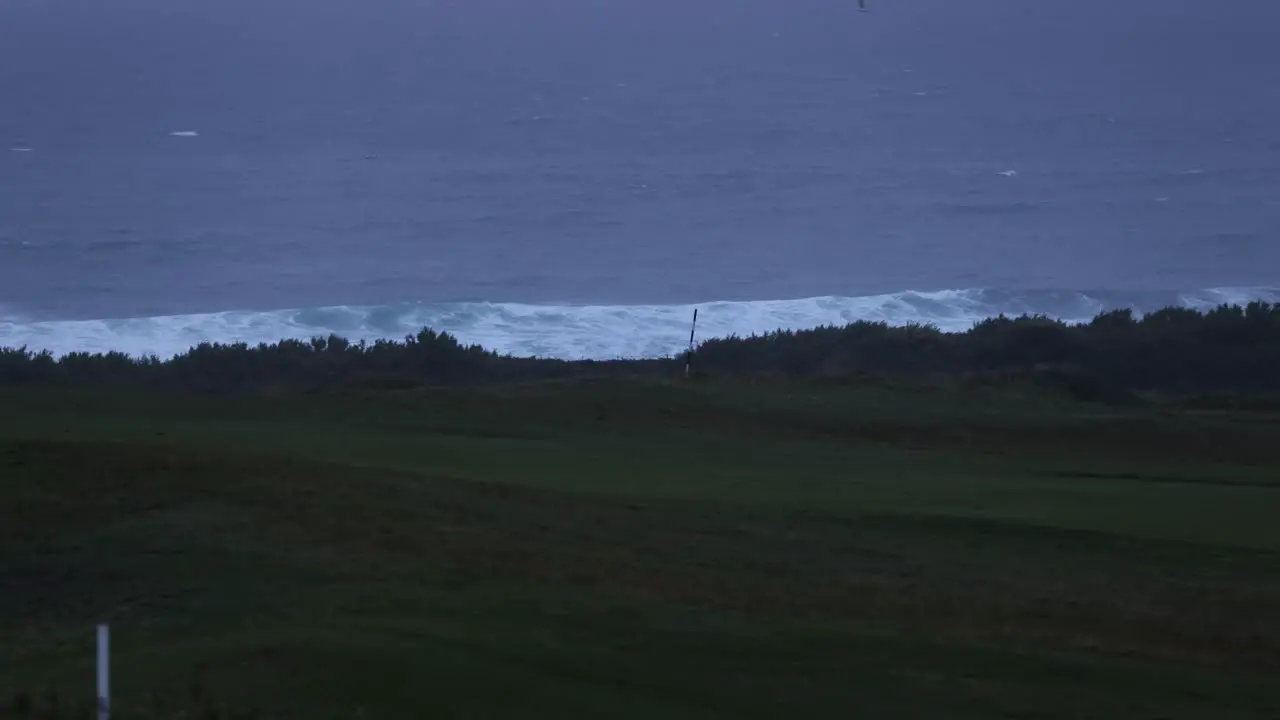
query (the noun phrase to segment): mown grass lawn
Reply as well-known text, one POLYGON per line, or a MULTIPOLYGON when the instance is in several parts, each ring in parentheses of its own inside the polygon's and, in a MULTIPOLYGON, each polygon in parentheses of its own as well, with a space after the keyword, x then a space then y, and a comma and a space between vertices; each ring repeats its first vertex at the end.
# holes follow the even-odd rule
POLYGON ((499 387, 217 398, 38 389, 0 390, 0 701, 23 693, 68 707, 91 702, 93 624, 113 624, 117 716, 167 717, 192 705, 294 717, 1276 717, 1280 701, 1280 421, 1271 416, 1080 405, 1029 390, 793 382, 679 384, 586 380, 499 387))

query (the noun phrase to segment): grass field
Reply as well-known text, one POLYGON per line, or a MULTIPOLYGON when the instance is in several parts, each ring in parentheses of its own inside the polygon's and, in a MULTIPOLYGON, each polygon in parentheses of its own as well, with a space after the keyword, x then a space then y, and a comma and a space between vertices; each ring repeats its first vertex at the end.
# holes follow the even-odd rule
POLYGON ((668 383, 614 380, 466 389, 216 398, 36 389, 0 389, 0 704, 22 693, 69 708, 92 701, 93 625, 103 619, 113 625, 117 717, 168 717, 196 705, 274 716, 335 718, 479 717, 1275 718, 1280 705, 1280 416, 1089 406, 1029 391, 871 383, 668 383))

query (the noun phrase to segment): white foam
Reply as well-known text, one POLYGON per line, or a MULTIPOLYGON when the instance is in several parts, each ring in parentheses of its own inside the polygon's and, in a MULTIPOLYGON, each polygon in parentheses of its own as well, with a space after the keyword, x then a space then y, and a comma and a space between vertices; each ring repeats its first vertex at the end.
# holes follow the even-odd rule
MULTIPOLYGON (((244 342, 253 344, 337 334, 353 340, 400 339, 425 327, 449 332, 465 343, 476 343, 505 354, 571 359, 603 359, 672 356, 686 345, 694 305, 562 306, 504 303, 408 303, 396 305, 336 307, 266 311, 237 311, 144 318, 29 322, 0 312, 0 347, 25 347, 61 355, 75 351, 99 352, 118 351, 138 356, 170 357, 202 342, 244 342)), ((1072 322, 1086 321, 1108 307, 1129 307, 1145 312, 1172 304, 1204 309, 1225 303, 1242 305, 1254 299, 1280 303, 1280 288, 1220 288, 1189 292, 1106 298, 1070 291, 945 290, 856 297, 818 297, 788 300, 700 303, 698 339, 757 334, 780 329, 803 329, 866 320, 887 322, 892 325, 932 324, 946 331, 964 331, 983 318, 999 315, 1041 314, 1072 322)))
POLYGON ((18 153, 29 153, 34 151, 31 147, 18 146, 10 148, 11 152, 18 153))
POLYGON ((1229 287, 1227 288, 1212 288, 1182 293, 1179 297, 1180 304, 1186 307, 1202 311, 1209 310, 1222 305, 1235 305, 1244 306, 1256 301, 1261 301, 1280 305, 1280 288, 1240 287, 1229 287))
POLYGON ((1015 177, 1019 174, 1017 170, 1008 170, 1006 171, 1000 172, 997 174, 1007 177, 1015 177))
POLYGON ((198 132, 194 131, 174 131, 169 134, 174 137, 198 137, 198 132))

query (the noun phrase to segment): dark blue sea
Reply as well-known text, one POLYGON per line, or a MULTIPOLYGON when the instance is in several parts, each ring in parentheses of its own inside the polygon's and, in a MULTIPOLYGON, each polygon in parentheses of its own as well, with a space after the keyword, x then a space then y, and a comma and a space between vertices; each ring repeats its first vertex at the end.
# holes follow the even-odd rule
POLYGON ((1280 6, 1276 0, 870 0, 867 13, 849 0, 5 0, 0 1, 0 346, 171 354, 203 340, 255 342, 336 332, 354 338, 399 337, 427 324, 500 351, 572 358, 663 355, 681 349, 693 306, 701 308, 703 337, 871 319, 963 329, 985 315, 1031 312, 1079 321, 1109 307, 1201 306, 1280 297, 1280 6))

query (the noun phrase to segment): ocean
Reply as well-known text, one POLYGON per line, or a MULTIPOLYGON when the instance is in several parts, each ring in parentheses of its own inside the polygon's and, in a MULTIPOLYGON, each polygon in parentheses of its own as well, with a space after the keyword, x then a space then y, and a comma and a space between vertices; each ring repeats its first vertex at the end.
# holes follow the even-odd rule
POLYGON ((654 357, 680 351, 696 306, 702 338, 873 319, 961 330, 990 315, 1036 313, 1080 321, 1108 308, 1280 300, 1280 42, 1280 4, 1272 0, 1072 0, 871 0, 864 14, 853 0, 5 0, 0 3, 0 346, 171 355, 201 341, 256 342, 337 333, 354 339, 397 338, 427 325, 506 353, 568 358, 654 357))

